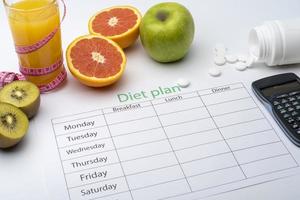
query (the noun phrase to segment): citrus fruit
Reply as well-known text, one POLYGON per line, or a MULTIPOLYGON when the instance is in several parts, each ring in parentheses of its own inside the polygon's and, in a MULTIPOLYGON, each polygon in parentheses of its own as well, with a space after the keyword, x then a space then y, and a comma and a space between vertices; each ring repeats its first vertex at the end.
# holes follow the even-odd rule
POLYGON ((101 35, 106 37, 114 41, 119 44, 122 48, 126 48, 135 42, 139 35, 139 27, 141 20, 141 15, 139 11, 135 8, 130 6, 114 6, 116 7, 111 7, 103 10, 97 13, 89 19, 89 32, 92 34, 101 35))
POLYGON ((68 47, 66 53, 67 63, 68 67, 71 73, 82 83, 88 86, 96 87, 100 87, 109 85, 117 81, 122 75, 124 71, 126 63, 126 58, 124 53, 122 49, 113 41, 102 36, 91 35, 87 35, 76 38, 68 47))

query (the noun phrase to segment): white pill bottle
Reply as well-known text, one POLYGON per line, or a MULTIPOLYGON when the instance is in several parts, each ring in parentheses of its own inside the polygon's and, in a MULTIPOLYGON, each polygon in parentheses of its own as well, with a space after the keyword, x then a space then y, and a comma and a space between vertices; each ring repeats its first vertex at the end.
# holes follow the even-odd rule
POLYGON ((299 19, 285 20, 267 21, 260 26, 255 27, 250 31, 249 38, 249 51, 250 55, 253 59, 254 63, 264 63, 269 66, 282 65, 300 63, 300 17, 299 19))

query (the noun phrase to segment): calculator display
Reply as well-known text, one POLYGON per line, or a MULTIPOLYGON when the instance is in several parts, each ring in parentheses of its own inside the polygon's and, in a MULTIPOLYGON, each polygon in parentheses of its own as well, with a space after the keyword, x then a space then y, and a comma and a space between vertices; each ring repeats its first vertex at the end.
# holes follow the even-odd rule
POLYGON ((277 85, 270 87, 265 88, 261 90, 264 95, 268 97, 273 96, 271 95, 278 94, 292 91, 299 90, 300 90, 300 83, 297 81, 292 81, 294 82, 284 83, 286 84, 277 85))

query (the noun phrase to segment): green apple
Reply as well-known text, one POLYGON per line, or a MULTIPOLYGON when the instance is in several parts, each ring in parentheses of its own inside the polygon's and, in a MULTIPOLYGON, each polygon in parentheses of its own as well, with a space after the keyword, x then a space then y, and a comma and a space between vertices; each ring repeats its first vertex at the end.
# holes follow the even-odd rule
POLYGON ((190 12, 183 6, 177 3, 173 2, 164 2, 156 5, 150 8, 146 13, 142 19, 140 27, 140 35, 143 46, 148 54, 155 60, 159 62, 173 62, 183 58, 187 53, 192 42, 194 37, 194 23, 193 18, 190 12))

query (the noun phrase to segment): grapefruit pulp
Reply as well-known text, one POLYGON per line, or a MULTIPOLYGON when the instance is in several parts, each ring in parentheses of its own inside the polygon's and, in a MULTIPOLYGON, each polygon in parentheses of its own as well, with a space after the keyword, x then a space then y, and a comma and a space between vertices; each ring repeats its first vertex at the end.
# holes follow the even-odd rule
POLYGON ((80 82, 88 86, 95 87, 101 87, 106 86, 112 84, 118 80, 122 75, 124 71, 126 63, 126 59, 125 55, 123 51, 116 43, 111 40, 101 36, 91 35, 87 35, 76 38, 68 47, 66 52, 67 64, 70 71, 80 82))
POLYGON ((141 20, 141 15, 139 11, 135 8, 130 6, 114 6, 116 7, 111 7, 103 10, 97 13, 89 19, 89 32, 92 34, 104 36, 114 41, 120 45, 120 47, 125 48, 129 46, 135 42, 139 35, 139 27, 141 20))

